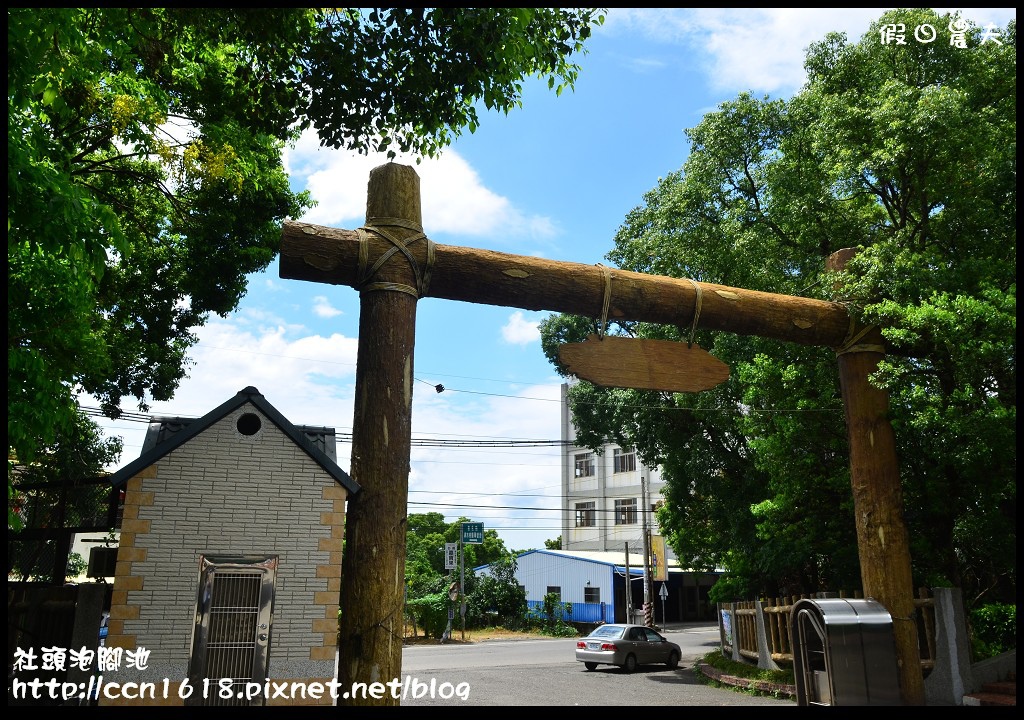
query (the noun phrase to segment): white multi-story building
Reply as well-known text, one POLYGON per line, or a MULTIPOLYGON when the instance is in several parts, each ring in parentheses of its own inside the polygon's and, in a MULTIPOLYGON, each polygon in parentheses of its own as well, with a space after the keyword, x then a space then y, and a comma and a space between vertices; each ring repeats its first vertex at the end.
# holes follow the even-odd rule
POLYGON ((662 480, 658 469, 645 466, 638 459, 634 449, 607 443, 600 454, 589 449, 575 445, 576 431, 567 402, 568 384, 563 384, 561 390, 562 489, 562 549, 569 551, 624 551, 628 543, 629 553, 642 552, 645 520, 653 537, 660 535, 653 509, 661 499, 662 480))

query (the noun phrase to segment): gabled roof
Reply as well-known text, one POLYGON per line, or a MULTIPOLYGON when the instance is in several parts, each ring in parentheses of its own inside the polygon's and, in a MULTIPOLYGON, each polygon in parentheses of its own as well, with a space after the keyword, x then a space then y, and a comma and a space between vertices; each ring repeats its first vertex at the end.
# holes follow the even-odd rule
POLYGON ((112 485, 116 487, 122 485, 139 472, 198 435, 243 405, 250 403, 283 432, 327 473, 352 494, 357 493, 361 487, 320 447, 326 447, 322 441, 325 434, 333 434, 333 429, 296 426, 286 418, 254 387, 248 386, 233 397, 199 419, 174 418, 157 424, 156 432, 148 433, 141 456, 111 475, 112 485))

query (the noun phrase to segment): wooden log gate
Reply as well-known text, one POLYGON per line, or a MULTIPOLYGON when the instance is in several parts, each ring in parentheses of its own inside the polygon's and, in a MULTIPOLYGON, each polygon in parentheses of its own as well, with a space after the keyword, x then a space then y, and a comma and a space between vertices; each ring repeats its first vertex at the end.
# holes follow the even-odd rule
MULTIPOLYGON (((683 325, 699 313, 700 327, 836 349, 850 448, 851 478, 863 592, 881 603, 892 616, 902 698, 907 705, 924 705, 910 557, 893 431, 888 419, 888 394, 867 381, 885 352, 878 329, 855 326, 842 304, 607 268, 454 246, 435 245, 423 234, 418 176, 412 167, 391 163, 374 168, 369 177, 365 227, 348 231, 290 221, 283 225, 279 277, 350 286, 360 291, 360 314, 350 475, 362 489, 349 499, 341 583, 338 681, 344 686, 401 679, 406 520, 411 441, 414 333, 417 299, 428 297, 620 320, 683 325)), ((389 692, 384 698, 339 698, 339 704, 398 705, 389 692)), ((829 259, 836 270, 851 254, 842 251, 829 259)))

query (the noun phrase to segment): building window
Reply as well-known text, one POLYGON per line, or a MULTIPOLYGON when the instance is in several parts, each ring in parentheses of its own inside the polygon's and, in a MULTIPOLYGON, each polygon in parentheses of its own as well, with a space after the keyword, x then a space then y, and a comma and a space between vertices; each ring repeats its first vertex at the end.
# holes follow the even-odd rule
POLYGON ((615 499, 615 524, 620 525, 637 524, 637 505, 636 498, 630 498, 628 499, 615 499))
POLYGON ((592 527, 596 526, 596 502, 583 502, 575 504, 576 520, 576 527, 592 527))
POLYGON ((589 477, 594 476, 595 472, 594 455, 592 452, 574 455, 575 467, 574 477, 589 477))
POLYGON ((554 594, 557 597, 556 602, 561 602, 561 590, 560 586, 547 586, 546 595, 554 594))
POLYGON ((634 450, 625 450, 616 448, 613 452, 613 472, 617 473, 632 472, 636 470, 636 456, 634 450))
POLYGON ((600 588, 596 587, 584 587, 584 602, 596 604, 600 603, 600 588))

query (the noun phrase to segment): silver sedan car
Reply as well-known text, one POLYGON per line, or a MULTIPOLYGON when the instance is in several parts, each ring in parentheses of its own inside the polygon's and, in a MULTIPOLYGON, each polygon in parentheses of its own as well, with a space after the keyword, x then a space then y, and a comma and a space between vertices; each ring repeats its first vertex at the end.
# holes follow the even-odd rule
POLYGON ((627 672, 633 672, 638 666, 663 663, 673 669, 678 666, 681 655, 681 648, 675 643, 670 641, 658 632, 642 625, 626 624, 606 624, 598 627, 587 636, 577 641, 575 653, 576 660, 582 662, 588 671, 596 669, 598 665, 607 664, 621 667, 627 672))

